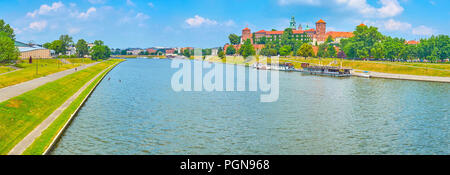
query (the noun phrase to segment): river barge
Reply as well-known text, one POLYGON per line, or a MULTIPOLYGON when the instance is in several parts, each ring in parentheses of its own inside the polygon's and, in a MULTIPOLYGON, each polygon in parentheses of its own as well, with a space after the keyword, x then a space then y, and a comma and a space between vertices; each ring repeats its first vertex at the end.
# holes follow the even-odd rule
POLYGON ((292 63, 286 62, 287 63, 273 64, 269 64, 255 63, 251 66, 254 68, 260 70, 270 70, 287 71, 297 71, 292 63))
POLYGON ((347 77, 351 76, 351 71, 352 69, 340 67, 330 66, 312 66, 308 63, 302 63, 302 72, 311 74, 316 75, 322 75, 340 77, 347 77))

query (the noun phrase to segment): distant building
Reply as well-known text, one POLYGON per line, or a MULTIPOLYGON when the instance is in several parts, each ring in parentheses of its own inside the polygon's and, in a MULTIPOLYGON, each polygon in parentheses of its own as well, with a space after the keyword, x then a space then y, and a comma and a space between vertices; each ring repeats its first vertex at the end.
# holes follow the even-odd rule
POLYGON ((420 43, 419 41, 412 40, 410 41, 405 41, 406 44, 411 45, 416 45, 420 43))
POLYGON ((150 54, 151 55, 157 54, 155 53, 158 51, 152 48, 149 48, 145 50, 150 54))
POLYGON ((216 48, 212 48, 211 51, 211 55, 213 56, 217 56, 218 54, 218 49, 216 48))
POLYGON ((133 50, 128 50, 127 53, 129 55, 141 55, 141 53, 145 52, 145 50, 139 49, 135 49, 133 50))
POLYGON ((20 54, 19 58, 23 59, 27 59, 31 57, 34 58, 38 58, 42 59, 47 58, 52 58, 53 54, 54 56, 54 51, 41 47, 40 47, 37 45, 30 46, 26 44, 21 42, 15 41, 15 45, 18 49, 20 53, 20 54))
POLYGON ((71 46, 67 48, 66 55, 75 55, 76 53, 76 47, 71 46))
POLYGON ((166 55, 173 55, 175 53, 175 49, 171 49, 173 48, 169 49, 166 49, 165 52, 166 55))
POLYGON ((89 50, 96 45, 92 43, 88 43, 87 46, 88 44, 88 50, 89 50))

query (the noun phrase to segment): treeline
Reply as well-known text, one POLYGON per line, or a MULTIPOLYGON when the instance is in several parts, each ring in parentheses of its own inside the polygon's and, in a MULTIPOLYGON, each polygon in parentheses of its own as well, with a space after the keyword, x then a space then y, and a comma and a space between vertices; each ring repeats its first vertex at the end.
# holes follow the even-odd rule
POLYGON ((0 19, 0 63, 7 63, 18 59, 20 54, 18 50, 15 46, 15 36, 14 31, 10 25, 5 23, 4 21, 0 19))
POLYGON ((354 32, 354 37, 347 39, 341 39, 340 46, 349 58, 359 58, 364 59, 369 58, 376 59, 399 60, 404 60, 423 59, 435 62, 449 58, 450 52, 450 40, 448 35, 444 35, 432 36, 427 39, 421 39, 419 44, 408 44, 405 39, 399 38, 393 38, 389 36, 385 36, 380 33, 376 27, 368 27, 363 25, 361 26, 357 26, 354 32))
MULTIPOLYGON (((289 55, 308 57, 319 57, 323 58, 328 57, 369 59, 396 60, 404 60, 425 59, 435 63, 449 58, 450 52, 450 40, 448 35, 444 35, 432 36, 426 39, 421 39, 418 44, 408 44, 405 39, 399 38, 394 38, 387 36, 381 34, 376 27, 368 27, 364 25, 356 26, 353 37, 346 39, 342 39, 339 44, 334 42, 333 38, 330 35, 323 44, 318 44, 317 42, 313 43, 317 50, 317 54, 315 54, 311 40, 299 40, 292 35, 292 29, 286 28, 280 39, 273 41, 265 41, 264 47, 260 50, 259 55, 270 56, 291 56, 289 55)), ((241 46, 239 52, 235 47, 231 46, 227 47, 223 54, 228 55, 234 55, 238 54, 243 56, 254 55, 254 49, 249 40, 241 46)), ((239 36, 230 33, 229 38, 231 44, 239 44, 239 36)))
POLYGON ((88 43, 83 39, 79 39, 76 44, 75 42, 74 44, 72 37, 68 35, 61 35, 58 40, 55 40, 49 43, 47 43, 43 44, 43 47, 55 51, 59 58, 67 58, 82 57, 91 56, 92 60, 106 59, 110 57, 111 53, 111 51, 109 47, 105 45, 103 41, 99 40, 94 41, 93 46, 89 49, 88 43), (66 53, 72 48, 75 48, 76 52, 75 55, 71 55, 66 53))

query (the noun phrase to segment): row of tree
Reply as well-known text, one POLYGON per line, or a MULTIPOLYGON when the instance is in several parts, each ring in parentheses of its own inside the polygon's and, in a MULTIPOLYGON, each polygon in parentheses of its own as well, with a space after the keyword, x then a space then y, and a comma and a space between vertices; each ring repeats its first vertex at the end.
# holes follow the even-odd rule
POLYGON ((106 59, 110 57, 111 53, 111 51, 109 47, 105 45, 103 41, 99 40, 94 41, 94 45, 89 51, 88 43, 83 39, 79 39, 76 44, 74 43, 72 38, 68 35, 61 35, 58 40, 54 40, 53 42, 43 44, 43 47, 49 49, 54 50, 57 55, 66 55, 69 48, 71 47, 75 47, 76 51, 76 56, 79 57, 84 57, 88 55, 91 55, 92 59, 95 60, 102 59, 106 59))
POLYGON ((395 60, 401 60, 424 59, 434 62, 441 60, 448 59, 450 55, 450 39, 448 35, 431 36, 430 38, 420 40, 419 44, 408 44, 405 39, 399 38, 394 38, 387 36, 381 34, 376 27, 357 26, 353 37, 341 40, 340 46, 348 57, 353 58, 363 58, 361 59, 369 58, 395 60))

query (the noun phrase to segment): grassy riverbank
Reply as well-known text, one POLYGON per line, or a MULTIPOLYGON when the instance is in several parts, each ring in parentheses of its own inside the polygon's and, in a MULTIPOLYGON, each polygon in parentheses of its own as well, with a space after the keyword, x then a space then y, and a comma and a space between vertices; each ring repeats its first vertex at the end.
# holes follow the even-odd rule
POLYGON ((114 68, 114 66, 112 66, 98 77, 78 96, 76 100, 71 103, 69 107, 65 110, 63 112, 42 134, 42 135, 37 138, 30 147, 27 148, 23 154, 26 155, 42 155, 48 148, 60 131, 61 131, 68 121, 84 101, 89 94, 110 70, 114 68))
MULTIPOLYGON (((0 75, 0 89, 5 87, 10 86, 17 84, 37 78, 49 75, 58 72, 77 67, 83 64, 87 64, 95 62, 90 59, 86 58, 82 59, 83 58, 75 58, 71 59, 64 59, 68 62, 64 63, 60 60, 56 59, 46 59, 34 60, 32 64, 27 63, 28 60, 22 60, 14 66, 21 68, 22 69, 6 74, 0 75), (36 74, 36 69, 38 69, 38 74, 36 74)), ((10 72, 14 70, 9 69, 10 72)), ((2 70, 0 67, 0 73, 2 70)))
MULTIPOLYGON (((399 62, 377 61, 370 61, 348 60, 343 59, 342 65, 349 68, 361 70, 395 74, 399 74, 414 75, 427 76, 450 77, 450 64, 422 63, 407 63, 399 62)), ((339 66, 342 60, 338 59, 328 58, 323 59, 313 58, 287 57, 280 57, 280 63, 286 62, 290 62, 294 64, 296 68, 300 68, 302 62, 316 64, 327 65, 336 60, 336 63, 330 65, 339 66)), ((257 58, 249 58, 245 59, 240 56, 227 56, 226 61, 231 64, 250 65, 256 62, 257 58)), ((224 62, 224 60, 217 57, 209 57, 204 61, 219 62, 224 62)), ((260 61, 264 61, 263 57, 259 57, 260 61)))
POLYGON ((48 83, 38 88, 4 102, 0 103, 0 154, 6 154, 30 132, 55 110, 76 92, 86 83, 102 71, 112 65, 123 60, 111 60, 105 61, 93 66, 67 76, 53 82, 48 83))
MULTIPOLYGON (((407 63, 399 62, 377 61, 368 61, 352 60, 348 60, 344 59, 342 62, 342 66, 347 67, 354 69, 369 71, 386 73, 426 76, 450 77, 450 64, 421 63, 407 63)), ((280 58, 281 62, 282 61, 297 63, 296 67, 300 67, 300 62, 304 62, 318 64, 327 65, 334 61, 338 62, 330 65, 339 66, 341 62, 341 59, 325 58, 327 59, 307 58, 308 59, 291 57, 289 58, 280 58)))

